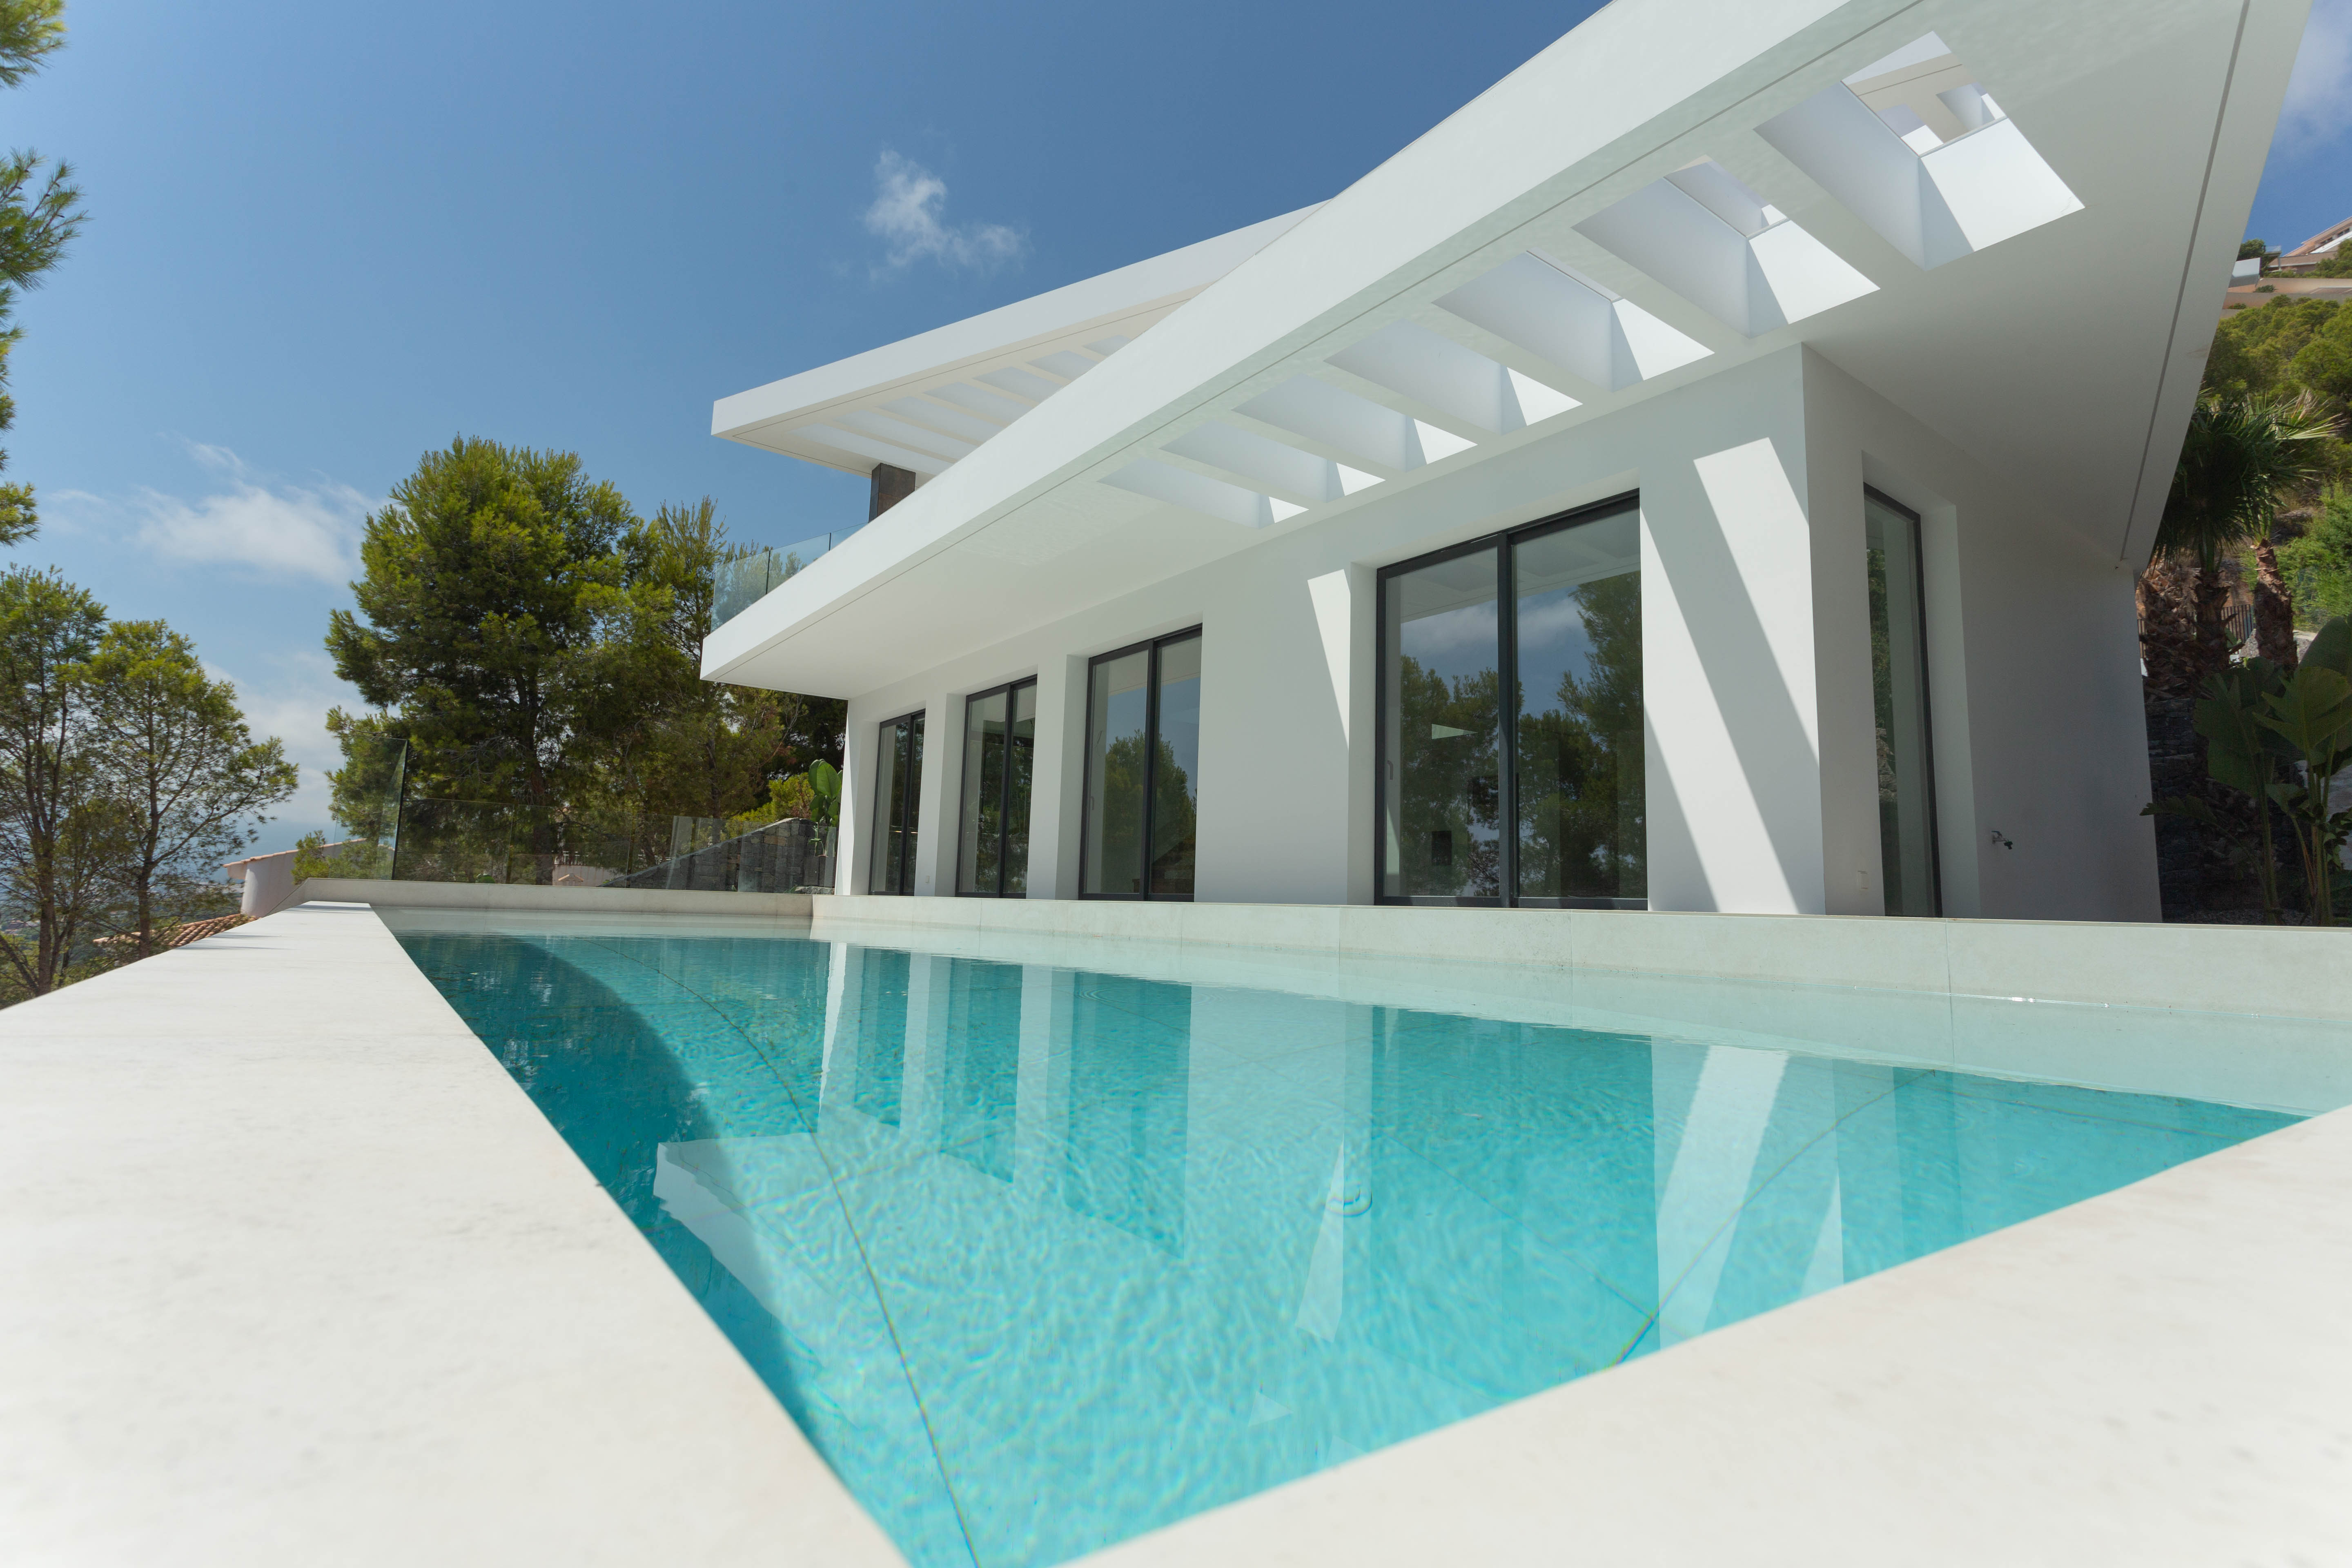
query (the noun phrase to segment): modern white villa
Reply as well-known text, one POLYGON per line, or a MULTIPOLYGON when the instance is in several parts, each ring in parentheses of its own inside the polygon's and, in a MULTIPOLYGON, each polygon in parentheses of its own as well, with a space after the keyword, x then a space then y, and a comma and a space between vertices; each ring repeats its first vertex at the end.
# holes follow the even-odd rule
POLYGON ((718 401, 717 435, 876 479, 877 520, 716 629, 704 649, 709 679, 850 699, 841 892, 2153 921, 2158 900, 2133 602, 2300 33, 2295 4, 1668 4, 1620 0, 1331 201, 718 401))
POLYGON ((243 860, 248 922, 0 1010, 0 1564, 646 1564, 724 1568, 1428 1568, 1432 1564, 2168 1564, 2352 1563, 2352 1005, 2338 929, 2160 922, 2134 604, 2306 16, 2304 0, 1620 0, 1331 200, 719 401, 718 435, 870 479, 868 515, 730 574, 703 653, 708 679, 849 700, 833 897, 817 824, 682 817, 649 869, 500 847, 439 858, 402 795, 333 877, 286 855, 243 860))

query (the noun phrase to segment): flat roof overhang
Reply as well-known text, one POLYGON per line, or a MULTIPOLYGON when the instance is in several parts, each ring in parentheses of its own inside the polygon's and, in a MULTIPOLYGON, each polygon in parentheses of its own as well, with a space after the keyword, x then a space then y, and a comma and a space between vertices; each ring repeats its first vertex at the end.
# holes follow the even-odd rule
POLYGON ((704 647, 708 679, 850 697, 1161 580, 1797 343, 1805 343, 2134 565, 2147 556, 2306 10, 2214 0, 1959 0, 1936 8, 1890 0, 1619 0, 1088 371, 1086 395, 1045 401, 943 469, 919 491, 713 633, 704 647))
POLYGON ((713 407, 712 435, 861 475, 884 463, 931 479, 1113 353, 1313 212, 1310 206, 719 400, 713 407))

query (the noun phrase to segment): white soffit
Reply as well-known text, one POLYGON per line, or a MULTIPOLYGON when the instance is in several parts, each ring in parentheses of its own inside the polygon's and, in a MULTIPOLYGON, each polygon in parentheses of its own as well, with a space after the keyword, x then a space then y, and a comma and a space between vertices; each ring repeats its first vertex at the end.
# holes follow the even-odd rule
POLYGON ((932 478, 1112 353, 1307 216, 1310 206, 729 397, 713 405, 713 435, 860 474, 885 463, 932 478))
MULTIPOLYGON (((1041 407, 711 637, 704 667, 714 677, 814 693, 854 695, 1001 640, 1007 628, 1064 615, 1517 447, 1762 354, 1805 343, 2085 533, 2127 547, 2154 516, 2141 473, 2156 443, 2184 421, 2196 374, 2182 271, 2244 216, 2294 52, 2297 18, 2198 0, 2150 13, 2134 0, 1944 0, 1930 11, 1901 0, 1618 0, 1391 160, 1203 289, 1171 323, 1090 371, 1089 395, 1041 407), (2097 289, 2053 289, 2052 279, 2097 274, 2097 289)), ((860 440, 883 440, 886 426, 832 418, 860 440)))

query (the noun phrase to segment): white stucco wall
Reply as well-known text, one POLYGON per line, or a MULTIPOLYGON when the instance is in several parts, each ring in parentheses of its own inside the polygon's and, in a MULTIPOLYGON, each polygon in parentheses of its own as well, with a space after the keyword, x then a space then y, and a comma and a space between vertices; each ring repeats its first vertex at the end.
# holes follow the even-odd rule
MULTIPOLYGON (((1370 902, 1373 888, 1374 574, 1380 566, 1637 489, 1642 497, 1651 904, 1657 909, 1868 914, 1881 908, 1862 507, 1865 479, 1921 511, 1925 524, 1942 870, 1948 914, 2154 919, 2153 838, 2137 812, 2147 790, 2128 576, 2092 545, 1811 350, 1792 347, 1266 543, 1037 627, 850 701, 842 891, 866 889, 877 724, 917 707, 928 712, 917 893, 952 891, 963 695, 1029 675, 1039 677, 1038 783, 1032 823, 1031 897, 1076 897, 1087 658, 1194 624, 1204 628, 1196 893, 1202 901, 1370 902), (1984 845, 1996 826, 2015 848, 1984 845)), ((1159 527, 1231 528, 1169 508, 1159 527)))
MULTIPOLYGON (((1946 914, 1995 918, 2159 920, 2153 823, 2138 814, 2150 796, 2132 573, 2069 519, 2052 512, 1814 353, 1806 360, 1805 397, 1815 532, 1836 581, 1824 589, 1823 641, 1865 637, 1866 588, 1861 573, 1862 489, 1866 482, 1919 512, 1923 521, 1940 869, 1946 914)), ((1866 673, 1853 658, 1824 661, 1824 706, 1832 690, 1852 730, 1869 725, 1866 673)), ((1830 832, 1832 881, 1851 864, 1876 864, 1876 825, 1866 810, 1846 810, 1846 835, 1830 832)), ((1851 774, 1829 786, 1839 800, 1864 804, 1870 782, 1851 774)))

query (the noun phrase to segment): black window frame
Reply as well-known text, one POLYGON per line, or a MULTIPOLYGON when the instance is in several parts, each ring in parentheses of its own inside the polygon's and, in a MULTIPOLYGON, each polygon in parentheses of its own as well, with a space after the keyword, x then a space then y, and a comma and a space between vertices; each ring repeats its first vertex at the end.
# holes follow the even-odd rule
MULTIPOLYGON (((1908 918, 1944 918, 1940 856, 1941 822, 1938 806, 1934 735, 1935 707, 1933 689, 1932 649, 1928 634, 1925 523, 1921 513, 1867 482, 1863 486, 1865 503, 1874 501, 1905 518, 1912 525, 1917 593, 1919 691, 1922 716, 1920 750, 1927 831, 1926 837, 1932 916, 1908 918)), ((1881 896, 1884 900, 1885 879, 1882 866, 1881 896)))
MULTIPOLYGON (((970 763, 960 756, 957 848, 953 880, 955 897, 1004 898, 1007 856, 1012 826, 1009 805, 1011 798, 1013 694, 1023 688, 1036 689, 1038 678, 1033 675, 966 695, 962 738, 969 744, 971 704, 1000 695, 1006 697, 1006 763, 1001 783, 1000 819, 996 891, 966 890, 960 886, 967 825, 972 814, 966 809, 970 803, 962 799, 964 773, 970 763)), ((1035 800, 1033 749, 1033 774, 1030 806, 1033 816, 1035 800)))
MULTIPOLYGON (((876 857, 882 853, 891 826, 883 820, 881 803, 877 800, 875 815, 876 842, 868 858, 868 896, 913 897, 916 874, 913 846, 919 843, 919 773, 916 774, 915 787, 903 792, 904 805, 902 828, 909 841, 909 850, 900 867, 903 888, 877 887, 876 857)), ((927 709, 917 709, 876 723, 877 767, 882 749, 882 738, 895 727, 912 723, 918 747, 926 725, 927 709)))
POLYGON ((1517 739, 1516 718, 1517 664, 1514 549, 1521 542, 1633 508, 1638 516, 1640 491, 1635 489, 1380 567, 1375 581, 1373 887, 1374 904, 1426 908, 1511 908, 1645 910, 1649 899, 1564 899, 1532 904, 1521 903, 1518 888, 1517 739), (1388 651, 1389 582, 1393 577, 1489 550, 1496 552, 1498 698, 1504 706, 1497 718, 1499 897, 1438 897, 1389 894, 1384 890, 1389 769, 1388 651))
MULTIPOLYGON (((1087 665, 1082 742, 1080 847, 1078 886, 1080 898, 1109 900, 1177 902, 1195 901, 1195 895, 1160 895, 1150 891, 1159 729, 1160 657, 1164 646, 1202 637, 1202 625, 1197 625, 1132 643, 1090 658, 1087 665), (1087 892, 1092 804, 1092 770, 1096 762, 1091 731, 1095 671, 1104 664, 1148 649, 1149 655, 1146 675, 1145 759, 1140 820, 1142 878, 1139 892, 1087 892)), ((1195 846, 1195 884, 1197 888, 1197 849, 1195 846)))

